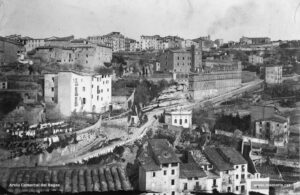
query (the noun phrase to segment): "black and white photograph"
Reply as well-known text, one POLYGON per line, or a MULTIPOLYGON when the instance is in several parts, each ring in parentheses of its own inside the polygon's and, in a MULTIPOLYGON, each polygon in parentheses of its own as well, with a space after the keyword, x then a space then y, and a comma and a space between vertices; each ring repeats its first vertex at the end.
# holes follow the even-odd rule
POLYGON ((65 194, 188 195, 300 195, 300 0, 0 0, 0 195, 65 194))

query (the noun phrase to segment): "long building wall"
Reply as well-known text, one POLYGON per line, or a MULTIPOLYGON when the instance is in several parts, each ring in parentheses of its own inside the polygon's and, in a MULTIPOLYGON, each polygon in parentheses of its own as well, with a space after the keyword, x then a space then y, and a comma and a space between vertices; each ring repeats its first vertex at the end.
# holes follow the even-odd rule
POLYGON ((237 88, 241 86, 241 71, 237 70, 238 71, 227 71, 221 72, 205 73, 201 73, 197 75, 194 75, 190 76, 189 83, 189 89, 191 97, 196 100, 206 99, 207 98, 214 97, 232 90, 237 88))

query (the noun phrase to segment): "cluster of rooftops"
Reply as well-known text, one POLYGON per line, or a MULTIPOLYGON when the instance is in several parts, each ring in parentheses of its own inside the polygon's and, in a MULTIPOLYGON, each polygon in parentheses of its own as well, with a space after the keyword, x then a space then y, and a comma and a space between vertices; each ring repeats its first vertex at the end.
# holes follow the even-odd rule
POLYGON ((234 170, 234 165, 242 165, 248 163, 242 155, 238 151, 231 147, 206 147, 203 151, 197 150, 193 150, 189 151, 189 155, 191 155, 193 160, 189 159, 189 163, 182 163, 176 154, 174 150, 170 144, 166 139, 153 139, 148 141, 148 148, 145 148, 138 157, 139 162, 141 167, 146 171, 159 171, 164 164, 169 164, 176 165, 180 164, 180 178, 205 177, 217 177, 219 176, 217 172, 209 171, 204 171, 201 166, 207 166, 212 165, 215 170, 221 171, 234 170))

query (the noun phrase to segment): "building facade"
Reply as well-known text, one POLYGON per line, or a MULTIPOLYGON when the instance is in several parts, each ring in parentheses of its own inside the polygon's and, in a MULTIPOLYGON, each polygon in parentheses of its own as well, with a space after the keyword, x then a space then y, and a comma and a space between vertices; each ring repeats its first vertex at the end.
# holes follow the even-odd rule
POLYGON ((270 141, 276 146, 283 147, 287 145, 289 139, 289 135, 290 131, 289 132, 290 123, 290 119, 282 116, 277 115, 273 115, 275 116, 255 121, 255 136, 258 138, 266 139, 270 141))
POLYGON ((28 52, 38 47, 46 46, 45 45, 45 39, 28 39, 26 42, 25 46, 23 47, 25 47, 25 51, 28 52))
POLYGON ((160 57, 160 70, 166 72, 184 73, 187 74, 194 71, 199 71, 202 67, 202 54, 201 50, 197 49, 196 50, 194 46, 189 49, 185 49, 187 50, 182 49, 170 50, 165 51, 160 57))
POLYGON ((83 67, 81 68, 92 70, 96 70, 102 66, 103 68, 105 63, 110 63, 112 58, 112 49, 106 46, 97 44, 81 44, 77 42, 75 43, 69 43, 67 47, 57 47, 51 46, 37 47, 36 50, 35 57, 39 58, 43 61, 48 62, 55 62, 59 64, 79 65, 83 67))
POLYGON ((174 149, 166 139, 152 139, 147 142, 137 159, 139 166, 139 190, 151 192, 155 194, 168 195, 181 195, 190 194, 193 192, 206 192, 211 193, 216 190, 223 193, 229 192, 237 194, 249 194, 250 191, 256 191, 267 195, 269 190, 253 188, 250 182, 265 182, 266 186, 270 183, 268 178, 260 178, 259 173, 253 174, 248 172, 248 163, 240 153, 233 148, 229 147, 206 147, 204 151, 196 150, 192 150, 188 152, 187 163, 182 163, 177 157, 174 149))
POLYGON ((165 115, 165 123, 168 124, 175 126, 180 126, 186 128, 190 128, 192 125, 192 111, 188 111, 180 110, 179 111, 175 111, 167 112, 165 115))
POLYGON ((248 58, 248 62, 252 64, 253 65, 263 64, 263 57, 256 55, 250 55, 248 58))
POLYGON ((268 84, 278 84, 282 83, 282 66, 268 66, 270 67, 266 67, 265 72, 265 82, 268 84))
POLYGON ((18 54, 22 53, 23 49, 23 45, 20 42, 6 38, 2 37, 0 37, 0 65, 5 65, 11 63, 16 62, 18 58, 18 54))
POLYGON ((253 37, 255 38, 251 37, 244 37, 240 38, 240 43, 243 44, 255 44, 253 45, 260 44, 266 44, 271 42, 271 39, 268 37, 253 37))
POLYGON ((70 116, 72 112, 87 112, 100 113, 106 111, 110 108, 111 102, 111 75, 104 75, 98 74, 94 75, 82 73, 69 72, 60 72, 56 75, 52 74, 45 74, 45 90, 44 88, 45 96, 45 102, 50 103, 57 103, 59 107, 61 113, 66 116, 70 116))
POLYGON ((230 65, 216 64, 218 65, 212 65, 212 67, 207 67, 200 73, 191 73, 189 76, 189 92, 191 97, 195 100, 201 100, 217 96, 225 93, 237 88, 241 87, 241 63, 232 61, 230 65))

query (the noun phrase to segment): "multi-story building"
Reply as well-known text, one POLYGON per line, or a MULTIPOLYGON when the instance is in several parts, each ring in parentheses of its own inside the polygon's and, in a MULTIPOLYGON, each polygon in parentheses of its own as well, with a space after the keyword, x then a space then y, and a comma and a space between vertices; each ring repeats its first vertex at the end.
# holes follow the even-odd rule
POLYGON ((100 113, 106 111, 110 108, 111 102, 111 75, 106 75, 96 74, 94 75, 86 73, 79 73, 68 71, 63 72, 59 72, 58 74, 45 74, 45 81, 44 92, 45 102, 50 103, 57 103, 59 107, 61 113, 66 116, 70 116, 72 112, 91 112, 100 113))
POLYGON ((127 38, 125 38, 125 51, 131 51, 133 52, 138 50, 137 46, 136 48, 137 44, 137 41, 133 39, 127 38))
POLYGON ((199 43, 196 42, 190 39, 186 39, 186 40, 181 41, 181 48, 186 49, 184 48, 189 48, 193 45, 196 47, 194 48, 199 48, 199 43))
POLYGON ((268 185, 268 178, 260 178, 259 173, 254 173, 254 175, 248 171, 248 163, 240 153, 233 148, 229 147, 206 147, 202 153, 200 150, 192 150, 188 152, 187 163, 182 163, 177 157, 173 147, 172 147, 166 139, 151 139, 144 147, 137 159, 139 163, 139 190, 151 192, 158 194, 166 194, 170 195, 181 194, 189 194, 192 192, 213 192, 215 189, 219 192, 231 192, 237 194, 249 194, 250 191, 260 192, 264 194, 268 194, 268 190, 252 189, 251 182, 256 182, 265 181, 264 185, 268 185))
POLYGON ((124 35, 123 35, 119 32, 112 32, 106 35, 103 35, 104 39, 111 41, 112 47, 112 51, 114 52, 125 51, 125 39, 124 35))
POLYGON ((186 128, 190 128, 192 125, 192 111, 178 110, 180 111, 172 111, 165 113, 165 123, 168 124, 175 126, 180 126, 186 128))
POLYGON ((73 41, 67 44, 69 45, 65 47, 44 46, 36 48, 35 56, 46 62, 56 62, 60 64, 81 65, 84 69, 96 70, 101 67, 103 67, 105 63, 110 63, 112 58, 112 49, 106 46, 97 44, 91 44, 83 40, 79 41, 73 41))
POLYGON ((5 75, 0 75, 0 90, 3 89, 1 90, 6 89, 8 88, 8 83, 7 79, 5 75))
POLYGON ((226 63, 211 64, 204 67, 202 72, 198 73, 191 73, 189 76, 189 92, 191 96, 194 100, 202 100, 208 98, 217 96, 225 93, 237 88, 241 87, 241 63, 237 61, 231 61, 229 65, 227 60, 226 63))
POLYGON ((164 52, 160 57, 160 67, 161 71, 170 72, 185 73, 189 73, 192 71, 198 71, 201 69, 202 65, 202 53, 200 49, 195 49, 194 45, 189 49, 185 49, 187 50, 181 49, 171 49, 164 52))
POLYGON ((217 47, 221 47, 224 43, 223 39, 217 39, 214 41, 217 47))
POLYGON ((161 47, 162 41, 160 36, 159 35, 149 36, 142 35, 140 38, 141 50, 154 50, 160 47, 161 47))
POLYGON ((253 65, 263 64, 263 57, 256 55, 252 55, 248 56, 248 62, 252 64, 253 65))
POLYGON ((289 133, 290 121, 289 117, 285 117, 277 115, 273 115, 272 117, 262 119, 255 121, 255 136, 259 138, 266 139, 270 141, 276 146, 279 146, 284 147, 288 143, 289 137, 289 133))
POLYGON ((265 82, 268 84, 278 84, 282 83, 282 66, 267 66, 265 70, 265 82))
POLYGON ((113 41, 112 37, 106 36, 90 36, 86 39, 92 43, 103 45, 107 46, 108 47, 113 48, 113 41))
POLYGON ((45 39, 28 39, 26 42, 25 46, 23 47, 25 47, 25 51, 28 52, 38 47, 46 46, 45 45, 45 39))
POLYGON ((254 38, 246 37, 242 36, 244 37, 240 38, 240 43, 243 44, 255 44, 253 45, 260 44, 266 44, 271 42, 271 39, 268 37, 256 37, 254 38))
POLYGON ((142 152, 138 157, 139 165, 139 189, 142 191, 151 191, 163 194, 167 194, 174 195, 180 193, 180 186, 179 179, 180 161, 173 149, 167 140, 163 139, 153 139, 148 141, 148 145, 142 152))
POLYGON ((0 37, 0 65, 3 65, 8 64, 14 62, 16 62, 18 58, 18 54, 22 53, 23 49, 24 51, 22 43, 19 42, 14 40, 2 37, 0 37))
POLYGON ((219 175, 222 179, 222 183, 221 192, 232 192, 238 194, 245 193, 246 189, 246 179, 248 175, 248 171, 247 162, 240 153, 233 148, 229 147, 206 147, 204 150, 204 154, 213 167, 212 170, 219 175))

